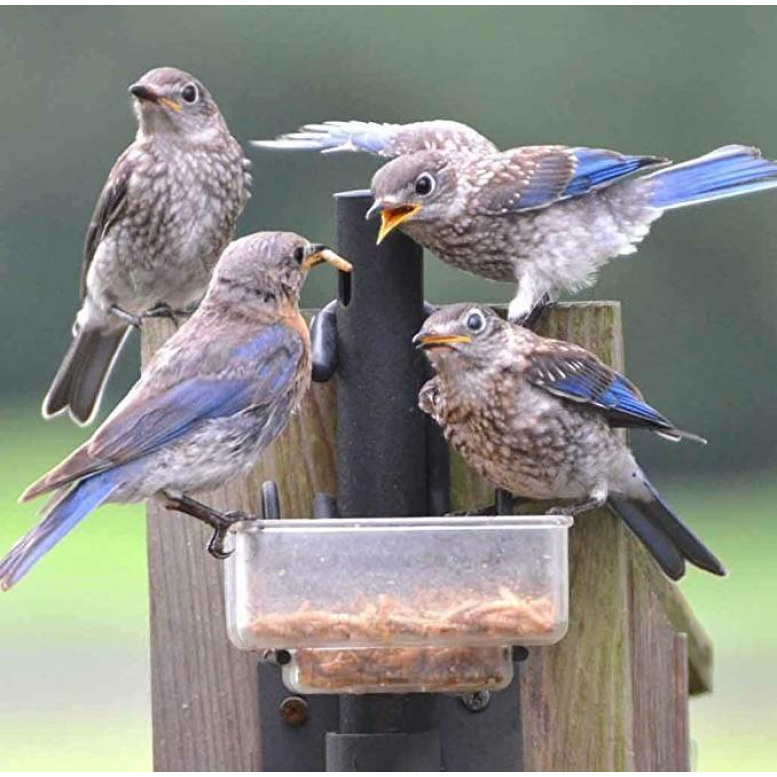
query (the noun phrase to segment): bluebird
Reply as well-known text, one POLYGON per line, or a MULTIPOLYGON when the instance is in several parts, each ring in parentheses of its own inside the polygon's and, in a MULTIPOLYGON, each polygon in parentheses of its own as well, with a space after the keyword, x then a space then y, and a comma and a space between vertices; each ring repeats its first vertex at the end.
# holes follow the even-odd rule
POLYGON ((151 70, 130 87, 139 127, 134 142, 119 156, 100 195, 86 237, 80 289, 81 306, 73 326, 73 341, 43 402, 43 417, 50 417, 67 410, 75 421, 84 425, 94 418, 106 379, 131 325, 139 326, 142 318, 151 315, 174 315, 173 311, 195 304, 205 293, 216 260, 232 238, 235 224, 250 194, 250 162, 245 158, 240 144, 233 138, 213 98, 201 82, 189 74, 174 68, 165 67, 151 70))
POLYGON ((553 302, 562 291, 575 291, 593 284, 598 270, 613 257, 634 253, 653 222, 668 210, 777 187, 777 163, 762 158, 758 149, 733 144, 672 167, 668 159, 656 156, 630 155, 602 149, 554 145, 520 147, 500 152, 492 142, 464 124, 439 120, 400 125, 350 121, 308 125, 274 141, 254 141, 260 147, 278 149, 319 149, 323 151, 366 151, 392 159, 375 173, 371 186, 375 202, 368 216, 380 213, 382 221, 378 242, 398 227, 444 262, 495 281, 518 282, 507 316, 514 322, 534 321, 543 306, 553 302))
POLYGON ((488 308, 472 304, 457 304, 433 312, 414 339, 426 352, 437 374, 420 391, 419 406, 439 424, 448 443, 486 480, 518 497, 568 503, 552 510, 570 515, 606 505, 630 527, 669 577, 677 580, 684 574, 685 560, 718 576, 726 573, 721 563, 668 507, 615 430, 619 428, 647 429, 672 440, 683 438, 702 439, 680 430, 650 405, 632 383, 580 346, 541 337, 528 329, 504 321, 488 308))
POLYGON ((323 246, 311 243, 294 233, 263 232, 245 237, 229 245, 218 264, 204 300, 196 312, 156 354, 143 375, 91 439, 27 489, 19 500, 24 501, 48 492, 53 493, 40 521, 0 562, 0 588, 8 589, 22 578, 36 562, 93 510, 108 502, 131 503, 150 498, 160 499, 169 507, 205 520, 216 529, 210 548, 214 555, 223 556, 223 534, 231 519, 186 496, 191 491, 212 489, 250 469, 282 430, 310 384, 311 363, 309 334, 297 306, 304 273, 324 260, 347 272, 351 265, 323 246))

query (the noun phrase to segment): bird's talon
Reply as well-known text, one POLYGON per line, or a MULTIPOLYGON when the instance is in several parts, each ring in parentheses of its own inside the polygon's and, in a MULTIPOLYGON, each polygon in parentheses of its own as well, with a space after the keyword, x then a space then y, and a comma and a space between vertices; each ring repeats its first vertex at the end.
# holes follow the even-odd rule
POLYGON ((497 515, 496 504, 492 504, 484 507, 471 510, 456 511, 445 513, 445 517, 485 517, 497 515))
POLYGON ((152 319, 154 318, 171 320, 176 327, 180 326, 179 317, 185 315, 185 311, 178 311, 165 304, 159 304, 159 305, 142 313, 140 317, 142 319, 152 319))
POLYGON ((225 550, 224 547, 227 535, 227 528, 220 528, 215 530, 207 545, 207 550, 210 555, 216 559, 222 561, 228 558, 233 552, 233 550, 225 550))
POLYGON ((130 313, 114 305, 110 308, 110 312, 125 323, 140 330, 142 322, 141 317, 130 313))
POLYGON ((230 526, 235 523, 252 520, 256 520, 256 517, 247 514, 240 511, 229 511, 231 512, 224 513, 222 517, 226 523, 230 526))
POLYGON ((527 314, 511 322, 535 332, 546 322, 547 316, 556 305, 558 303, 548 295, 544 295, 527 314))

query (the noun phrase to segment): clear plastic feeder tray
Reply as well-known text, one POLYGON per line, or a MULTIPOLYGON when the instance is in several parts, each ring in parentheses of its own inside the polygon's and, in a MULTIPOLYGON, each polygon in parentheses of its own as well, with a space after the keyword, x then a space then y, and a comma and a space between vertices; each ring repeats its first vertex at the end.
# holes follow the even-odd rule
POLYGON ((332 648, 304 648, 293 651, 290 662, 284 665, 282 673, 284 685, 291 691, 307 694, 336 693, 400 693, 421 692, 454 693, 458 694, 483 690, 496 691, 509 686, 513 676, 512 650, 508 647, 455 647, 332 648))
POLYGON ((562 516, 503 516, 384 519, 246 521, 234 527, 235 550, 226 563, 226 589, 229 636, 237 647, 248 650, 321 648, 454 647, 463 648, 550 644, 559 641, 566 631, 568 602, 567 535, 572 519, 562 516))

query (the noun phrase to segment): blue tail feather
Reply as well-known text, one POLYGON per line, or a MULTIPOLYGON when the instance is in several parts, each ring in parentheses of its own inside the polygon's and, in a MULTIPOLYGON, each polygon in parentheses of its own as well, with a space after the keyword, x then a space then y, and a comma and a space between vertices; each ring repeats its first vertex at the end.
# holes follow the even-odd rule
POLYGON ((44 519, 14 545, 9 552, 0 562, 0 589, 7 590, 15 584, 57 543, 82 520, 101 504, 107 500, 118 484, 117 470, 111 470, 90 477, 80 482, 68 492, 58 497, 44 510, 44 519))
POLYGON ((662 209, 669 209, 752 193, 777 187, 777 162, 762 158, 759 149, 738 145, 729 145, 687 162, 669 167, 646 176, 642 180, 652 185, 651 206, 662 209))

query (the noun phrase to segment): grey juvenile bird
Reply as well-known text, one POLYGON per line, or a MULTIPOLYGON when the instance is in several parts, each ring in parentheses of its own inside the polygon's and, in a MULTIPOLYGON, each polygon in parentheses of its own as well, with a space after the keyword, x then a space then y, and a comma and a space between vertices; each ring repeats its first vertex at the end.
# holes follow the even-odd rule
POLYGON ((382 221, 379 242, 397 226, 446 263, 496 281, 517 281, 517 291, 509 310, 509 319, 518 322, 534 318, 541 306, 556 299, 560 292, 578 290, 593 283, 598 269, 615 256, 633 253, 655 220, 666 210, 777 187, 777 163, 761 158, 759 150, 741 145, 724 146, 702 157, 669 167, 669 160, 657 156, 626 155, 610 150, 553 145, 515 148, 502 152, 489 140, 464 124, 440 120, 398 125, 351 121, 308 125, 274 141, 255 141, 254 145, 275 149, 320 149, 324 151, 365 151, 394 158, 375 173, 371 187, 375 202, 371 214, 381 213, 382 221), (636 178, 635 172, 666 167, 636 178))
POLYGON ((81 281, 81 306, 72 330, 74 338, 43 403, 43 414, 46 418, 67 410, 78 423, 86 424, 94 417, 108 374, 131 325, 138 325, 146 315, 164 315, 196 303, 203 296, 219 255, 231 240, 236 222, 250 194, 250 165, 237 141, 232 137, 216 103, 201 81, 178 69, 166 67, 151 70, 130 87, 138 122, 137 137, 115 163, 99 199, 87 233, 81 281))
POLYGON ((450 445, 459 452, 471 467, 496 486, 521 497, 537 500, 569 501, 571 505, 557 510, 572 514, 606 505, 622 518, 653 555, 669 578, 680 579, 686 561, 717 575, 726 574, 720 562, 665 504, 614 429, 620 427, 648 429, 670 439, 699 438, 681 431, 646 403, 636 386, 580 346, 540 337, 527 329, 503 321, 492 310, 470 303, 443 308, 430 316, 414 340, 427 353, 437 374, 420 390, 419 407, 437 421, 450 445))
POLYGON ((310 384, 311 374, 310 343, 307 327, 298 310, 299 291, 306 271, 324 260, 347 272, 351 266, 328 249, 292 233, 266 232, 247 236, 229 245, 219 262, 204 300, 189 321, 160 349, 130 392, 88 441, 24 492, 22 501, 53 491, 40 523, 21 539, 0 563, 0 588, 11 588, 50 549, 93 510, 107 502, 130 503, 153 497, 163 500, 167 506, 207 521, 217 530, 210 550, 221 557, 221 542, 228 519, 185 495, 190 491, 213 489, 253 466, 270 443, 279 435, 310 384))

